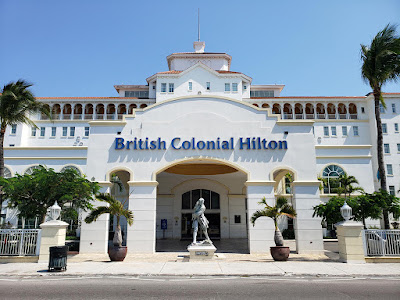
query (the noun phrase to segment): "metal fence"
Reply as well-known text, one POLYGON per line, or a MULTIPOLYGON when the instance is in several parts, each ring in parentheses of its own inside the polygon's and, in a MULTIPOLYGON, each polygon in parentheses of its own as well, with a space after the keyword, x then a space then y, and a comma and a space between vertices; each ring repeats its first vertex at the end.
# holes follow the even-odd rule
POLYGON ((39 255, 40 229, 0 229, 0 256, 32 256, 39 255))
POLYGON ((400 230, 379 230, 372 229, 368 230, 363 230, 363 238, 364 250, 365 256, 400 256, 400 230))

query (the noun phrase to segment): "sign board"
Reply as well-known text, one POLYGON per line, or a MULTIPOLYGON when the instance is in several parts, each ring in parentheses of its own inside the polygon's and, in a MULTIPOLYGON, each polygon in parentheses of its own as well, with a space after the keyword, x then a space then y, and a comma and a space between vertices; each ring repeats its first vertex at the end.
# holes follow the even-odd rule
POLYGON ((167 219, 161 219, 161 229, 167 229, 167 219))

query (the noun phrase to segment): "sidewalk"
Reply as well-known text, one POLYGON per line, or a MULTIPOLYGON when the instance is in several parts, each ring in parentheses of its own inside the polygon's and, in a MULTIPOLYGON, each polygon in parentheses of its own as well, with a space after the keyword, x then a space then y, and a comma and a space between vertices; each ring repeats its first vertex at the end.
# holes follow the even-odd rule
POLYGON ((400 264, 393 263, 379 264, 368 263, 364 264, 349 264, 336 261, 325 256, 303 256, 292 253, 288 262, 274 262, 268 254, 219 254, 215 260, 209 261, 189 261, 185 253, 179 252, 169 252, 149 255, 129 255, 124 262, 110 262, 107 255, 77 255, 68 257, 67 271, 58 273, 47 273, 47 263, 16 263, 0 264, 0 276, 68 276, 197 276, 328 276, 351 277, 365 277, 400 276, 400 264))

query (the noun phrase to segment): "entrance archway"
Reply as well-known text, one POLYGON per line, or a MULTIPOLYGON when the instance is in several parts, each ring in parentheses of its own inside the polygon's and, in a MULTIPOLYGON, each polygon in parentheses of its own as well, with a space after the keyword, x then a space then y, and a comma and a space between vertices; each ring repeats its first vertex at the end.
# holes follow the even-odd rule
POLYGON ((232 165, 218 160, 202 159, 188 159, 178 163, 174 163, 163 169, 155 176, 158 183, 157 192, 156 219, 156 251, 185 251, 192 239, 193 232, 191 218, 192 210, 196 201, 201 197, 205 199, 206 215, 210 223, 208 232, 219 252, 229 252, 248 253, 246 193, 245 183, 247 179, 247 173, 232 165))

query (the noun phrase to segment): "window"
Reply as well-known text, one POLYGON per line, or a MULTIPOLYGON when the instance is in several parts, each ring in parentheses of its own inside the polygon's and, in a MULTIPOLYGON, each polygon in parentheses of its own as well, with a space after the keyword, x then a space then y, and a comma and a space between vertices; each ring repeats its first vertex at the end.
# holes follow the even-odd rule
POLYGON ((174 83, 169 83, 169 93, 174 93, 174 83))
POLYGON ((210 82, 206 82, 206 89, 209 90, 210 90, 210 82))
POLYGON ((395 186, 389 186, 389 194, 395 196, 395 186))
POLYGON ((36 127, 31 127, 31 136, 34 137, 36 136, 36 127))
POLYGON ((71 137, 75 136, 75 127, 70 127, 70 135, 71 137))
POLYGON ((380 113, 385 113, 385 109, 383 105, 380 103, 379 105, 380 113))
POLYGON ((361 112, 364 113, 365 113, 365 108, 363 107, 361 107, 361 112))
POLYGON ((329 127, 328 126, 324 126, 324 136, 329 136, 329 127))
POLYGON ((247 90, 247 85, 243 85, 243 90, 247 90))
POLYGON ((400 152, 400 144, 397 144, 397 151, 400 152))
POLYGON ((57 128, 56 127, 52 127, 51 136, 54 137, 56 136, 56 130, 57 128))
POLYGON ((353 126, 353 135, 355 136, 359 136, 359 131, 358 126, 353 126))
POLYGON ((166 83, 161 83, 161 91, 162 93, 166 93, 166 83))
POLYGON ((66 165, 68 166, 64 166, 61 170, 61 172, 63 172, 68 169, 72 169, 72 170, 76 171, 76 173, 80 176, 82 175, 81 171, 75 166, 71 165, 66 165))
POLYGON ((399 132, 399 128, 398 123, 395 123, 394 126, 396 134, 397 133, 399 132))
POLYGON ((238 84, 236 83, 232 83, 232 90, 233 92, 237 92, 238 90, 238 84))
MULTIPOLYGON (((125 91, 125 97, 133 97, 141 99, 148 99, 149 97, 149 92, 147 91, 125 91)), ((153 86, 153 89, 155 89, 155 86, 153 86)))
POLYGON ((156 88, 155 84, 154 86, 153 84, 152 89, 155 90, 156 88))
POLYGON ((220 209, 220 195, 217 193, 209 190, 201 189, 195 189, 197 190, 192 190, 182 194, 182 209, 193 209, 195 205, 195 204, 199 198, 204 198, 204 202, 206 209, 220 209))
POLYGON ((386 154, 390 154, 390 148, 389 144, 384 144, 384 153, 386 154))
POLYGON ((382 132, 385 134, 387 134, 387 124, 386 123, 382 123, 382 132))
POLYGON ((31 175, 35 169, 39 169, 41 167, 38 165, 34 165, 36 166, 32 166, 26 169, 24 173, 24 174, 29 175, 31 175))
POLYGON ((332 136, 336 136, 337 134, 336 130, 336 126, 331 126, 331 130, 332 136))
POLYGON ((192 91, 192 82, 188 82, 188 90, 191 91, 192 91))
POLYGON ((229 92, 230 90, 230 83, 225 83, 225 92, 229 92))
POLYGON ((40 136, 43 137, 45 136, 45 127, 41 127, 40 130, 40 136))
POLYGON ((342 126, 342 134, 343 136, 347 136, 348 134, 347 130, 347 126, 342 126))
POLYGON ((393 171, 392 164, 387 164, 387 174, 389 175, 393 175, 393 171))
POLYGON ((85 127, 84 136, 87 137, 89 136, 90 131, 90 127, 85 127))
POLYGON ((12 125, 11 126, 11 134, 15 135, 17 130, 17 126, 18 125, 14 124, 12 125))
POLYGON ((396 107, 395 103, 392 103, 392 112, 395 113, 396 113, 396 107))
POLYGON ((328 165, 323 171, 322 175, 324 187, 324 193, 328 194, 332 194, 337 193, 337 190, 340 185, 339 182, 339 176, 345 174, 344 170, 340 167, 336 165, 328 165))
POLYGON ((4 168, 4 178, 11 178, 12 176, 11 170, 9 168, 5 167, 4 168))
POLYGON ((250 97, 264 97, 268 98, 270 97, 274 97, 274 91, 250 91, 250 97))
POLYGON ((62 136, 65 137, 67 136, 68 128, 67 127, 63 127, 63 131, 62 136))

